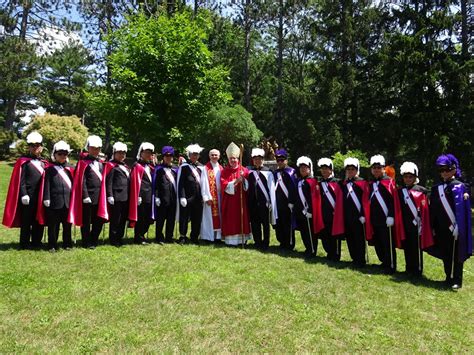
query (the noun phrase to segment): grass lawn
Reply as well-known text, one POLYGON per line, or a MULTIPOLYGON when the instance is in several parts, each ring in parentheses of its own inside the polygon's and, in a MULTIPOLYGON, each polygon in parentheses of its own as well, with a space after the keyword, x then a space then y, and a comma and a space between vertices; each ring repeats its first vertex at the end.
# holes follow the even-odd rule
MULTIPOLYGON (((339 263, 326 262, 321 244, 315 261, 307 262, 302 257, 302 244, 298 234, 297 252, 287 255, 280 255, 273 235, 271 252, 263 253, 251 249, 205 246, 154 245, 144 246, 127 245, 119 249, 106 245, 93 250, 77 248, 52 254, 46 251, 17 251, 18 230, 9 230, 1 226, 0 232, 0 352, 173 352, 372 352, 472 352, 474 341, 474 267, 471 259, 465 265, 463 290, 453 292, 443 287, 442 261, 425 255, 425 279, 414 282, 401 273, 391 276, 383 275, 373 264, 360 271, 350 267, 347 247, 343 251, 343 261, 339 263)), ((2 213, 11 167, 3 162, 0 166, 0 196, 2 213)), ((398 251, 399 270, 404 270, 403 254, 398 251)), ((370 261, 376 263, 375 251, 371 247, 370 261)))

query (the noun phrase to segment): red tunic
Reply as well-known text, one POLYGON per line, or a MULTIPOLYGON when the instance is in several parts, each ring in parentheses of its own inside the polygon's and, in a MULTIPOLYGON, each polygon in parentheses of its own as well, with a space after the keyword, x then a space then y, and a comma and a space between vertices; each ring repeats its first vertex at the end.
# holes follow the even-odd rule
POLYGON ((247 179, 249 173, 247 169, 239 166, 235 168, 225 167, 221 174, 221 185, 222 207, 222 238, 239 235, 249 235, 251 232, 248 213, 246 191, 242 191, 242 184, 238 184, 235 188, 233 195, 226 193, 225 191, 229 183, 237 179, 240 175, 241 168, 243 170, 244 176, 247 179))

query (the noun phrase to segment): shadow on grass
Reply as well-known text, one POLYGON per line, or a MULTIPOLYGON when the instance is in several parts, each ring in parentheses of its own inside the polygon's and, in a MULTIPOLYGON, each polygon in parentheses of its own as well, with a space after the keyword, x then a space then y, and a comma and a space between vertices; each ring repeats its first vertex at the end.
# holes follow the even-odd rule
MULTIPOLYGON (((306 263, 313 264, 322 264, 335 269, 349 269, 361 273, 371 275, 381 275, 386 274, 385 270, 379 265, 369 264, 361 267, 356 265, 352 262, 347 260, 333 261, 321 256, 317 256, 308 258, 304 251, 300 251, 283 249, 276 245, 271 245, 268 249, 262 250, 256 247, 255 244, 247 244, 244 249, 250 251, 259 252, 263 254, 273 254, 285 258, 303 259, 306 263)), ((397 283, 409 283, 416 286, 420 286, 440 290, 450 290, 443 281, 430 280, 423 276, 418 277, 405 273, 398 273, 386 276, 391 277, 391 280, 397 283)), ((197 246, 207 248, 241 248, 241 246, 229 246, 222 242, 215 243, 201 240, 197 246)), ((20 249, 18 241, 8 243, 0 243, 0 251, 16 250, 20 249)), ((128 237, 122 239, 122 245, 135 245, 133 238, 128 237)), ((104 239, 100 238, 98 247, 111 245, 108 238, 104 239)), ((47 243, 43 243, 41 247, 28 250, 43 251, 48 251, 47 243)), ((76 242, 73 248, 82 248, 82 242, 79 238, 76 242)), ((148 239, 148 244, 155 244, 155 239, 148 239)), ((185 247, 194 244, 186 244, 185 247)), ((177 239, 173 241, 177 244, 177 239)), ((141 247, 139 244, 137 247, 141 247)))

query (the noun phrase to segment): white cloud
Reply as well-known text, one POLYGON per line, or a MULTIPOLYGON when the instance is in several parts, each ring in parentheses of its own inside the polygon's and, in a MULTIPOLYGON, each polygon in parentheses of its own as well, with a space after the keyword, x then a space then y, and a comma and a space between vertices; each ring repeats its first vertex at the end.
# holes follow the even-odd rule
POLYGON ((39 39, 35 40, 38 45, 38 49, 37 50, 39 55, 48 55, 54 52, 54 51, 62 48, 69 43, 84 44, 79 34, 75 32, 68 32, 58 28, 52 27, 46 27, 39 30, 37 35, 39 39))

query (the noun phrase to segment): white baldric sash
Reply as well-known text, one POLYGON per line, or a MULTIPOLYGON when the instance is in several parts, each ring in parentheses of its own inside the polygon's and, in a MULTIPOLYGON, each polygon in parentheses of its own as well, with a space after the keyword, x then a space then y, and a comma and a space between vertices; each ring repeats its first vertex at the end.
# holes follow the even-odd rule
POLYGON ((150 183, 152 180, 151 175, 151 171, 149 166, 147 165, 145 165, 144 170, 149 179, 150 183))
POLYGON ((271 201, 267 191, 261 180, 257 171, 254 171, 252 172, 256 181, 258 185, 265 197, 267 203, 270 203, 271 201))
POLYGON ((62 166, 54 165, 54 167, 57 171, 59 176, 61 177, 68 187, 70 190, 72 187, 72 182, 65 170, 62 166))
POLYGON ((447 215, 450 220, 451 224, 449 228, 451 232, 453 232, 456 226, 456 220, 455 215, 447 198, 444 191, 444 186, 439 184, 438 188, 438 192, 440 197, 440 200, 447 215))
POLYGON ((282 176, 280 172, 277 173, 278 178, 277 179, 276 187, 277 189, 279 185, 285 195, 288 200, 289 194, 288 190, 284 183, 282 176))
POLYGON ((199 183, 200 185, 200 180, 201 182, 200 176, 197 170, 197 168, 191 165, 189 165, 190 168, 192 173, 194 176, 198 184, 199 183))
POLYGON ((386 217, 388 216, 388 208, 383 198, 380 193, 379 188, 378 190, 379 181, 376 182, 372 184, 373 188, 373 192, 371 198, 371 200, 373 196, 375 196, 383 211, 386 217))
POLYGON ((94 161, 89 164, 90 169, 94 172, 99 179, 101 182, 102 180, 102 175, 98 167, 98 164, 100 164, 96 161, 94 161), (97 162, 97 166, 96 164, 97 162))
POLYGON ((410 197, 410 195, 407 188, 403 188, 402 191, 404 198, 405 204, 408 205, 409 208, 414 218, 412 222, 415 226, 419 223, 417 223, 418 214, 417 209, 413 201, 410 197))
POLYGON ((30 162, 32 165, 32 166, 36 168, 40 174, 42 174, 44 173, 44 169, 42 165, 41 161, 37 160, 30 160, 30 162))
POLYGON ((174 177, 172 173, 170 168, 163 168, 167 177, 171 182, 175 191, 177 190, 176 186, 176 182, 174 177))
POLYGON ((130 175, 130 174, 129 170, 123 165, 119 164, 118 163, 118 167, 124 172, 127 177, 128 179, 130 175))
POLYGON ((298 184, 298 191, 300 199, 301 200, 304 207, 304 209, 307 213, 309 206, 303 192, 303 189, 302 189, 304 182, 304 180, 300 180, 298 184))
POLYGON ((359 213, 361 212, 361 208, 362 208, 361 204, 357 196, 357 195, 353 189, 353 184, 354 183, 350 182, 347 184, 348 192, 347 197, 351 197, 359 213))
POLYGON ((328 183, 326 182, 322 182, 321 184, 325 195, 334 210, 336 204, 334 199, 328 188, 328 183))

